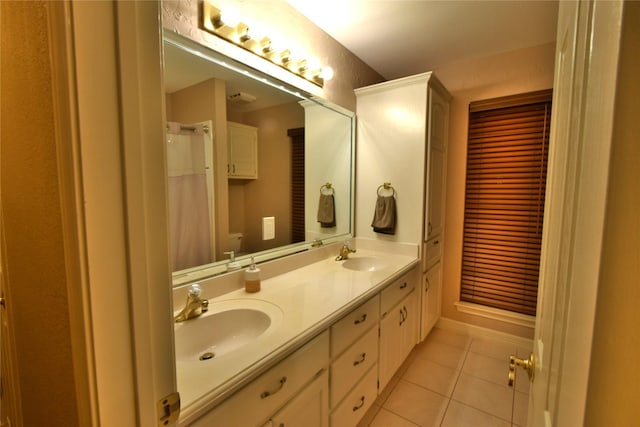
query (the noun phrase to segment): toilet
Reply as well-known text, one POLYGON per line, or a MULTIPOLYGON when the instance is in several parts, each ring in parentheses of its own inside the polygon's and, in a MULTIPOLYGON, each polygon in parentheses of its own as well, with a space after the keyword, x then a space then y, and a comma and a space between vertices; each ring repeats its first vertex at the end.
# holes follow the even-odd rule
POLYGON ((228 249, 229 251, 233 251, 235 255, 239 255, 241 253, 242 243, 243 234, 242 233, 234 232, 230 232, 229 235, 228 249))

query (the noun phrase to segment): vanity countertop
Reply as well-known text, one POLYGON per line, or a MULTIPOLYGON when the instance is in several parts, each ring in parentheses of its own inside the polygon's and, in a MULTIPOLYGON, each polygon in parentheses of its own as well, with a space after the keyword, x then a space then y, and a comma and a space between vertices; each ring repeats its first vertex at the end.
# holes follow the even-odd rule
POLYGON ((223 301, 248 299, 261 300, 276 305, 282 310, 283 316, 279 324, 252 342, 229 354, 209 360, 177 361, 176 366, 178 388, 181 398, 181 422, 190 422, 212 408, 259 374, 291 353, 307 341, 378 292, 385 286, 418 263, 418 257, 358 248, 357 254, 350 255, 350 259, 373 257, 384 260, 385 266, 373 271, 355 271, 342 267, 343 261, 335 261, 335 255, 288 272, 262 281, 260 293, 247 293, 242 288, 209 300, 211 306, 223 301))

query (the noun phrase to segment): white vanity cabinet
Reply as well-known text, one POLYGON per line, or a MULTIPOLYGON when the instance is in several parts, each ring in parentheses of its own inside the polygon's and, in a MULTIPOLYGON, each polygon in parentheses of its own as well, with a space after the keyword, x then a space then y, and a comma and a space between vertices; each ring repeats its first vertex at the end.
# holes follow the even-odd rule
POLYGON ((420 339, 424 339, 428 333, 434 326, 440 316, 441 312, 441 262, 439 261, 433 265, 423 274, 422 291, 422 313, 424 314, 421 318, 421 333, 425 333, 420 339))
POLYGON ((329 364, 329 332, 325 331, 250 383, 221 404, 190 425, 199 427, 220 426, 262 426, 274 418, 289 419, 307 414, 304 425, 326 426, 328 414, 328 386, 325 375, 329 364), (320 417, 313 420, 312 415, 320 417))
POLYGON ((227 133, 228 177, 239 179, 258 179, 258 128, 234 122, 227 122, 227 133))
POLYGON ((379 391, 382 391, 413 348, 417 341, 419 314, 416 289, 416 276, 419 270, 413 269, 381 292, 379 359, 379 391))
POLYGON ((321 374, 308 385, 267 422, 263 427, 293 427, 297 426, 314 427, 328 427, 329 423, 328 410, 328 392, 329 388, 328 381, 329 376, 326 370, 323 370, 321 374))
POLYGON ((205 415, 194 422, 189 426, 296 427, 352 427, 356 426, 405 359, 417 342, 419 321, 418 282, 421 272, 420 265, 402 274, 359 306, 333 323, 323 332, 251 382, 205 415))
POLYGON ((365 303, 334 324, 331 328, 331 383, 330 390, 331 426, 355 426, 377 397, 378 330, 380 296, 376 295, 365 303))

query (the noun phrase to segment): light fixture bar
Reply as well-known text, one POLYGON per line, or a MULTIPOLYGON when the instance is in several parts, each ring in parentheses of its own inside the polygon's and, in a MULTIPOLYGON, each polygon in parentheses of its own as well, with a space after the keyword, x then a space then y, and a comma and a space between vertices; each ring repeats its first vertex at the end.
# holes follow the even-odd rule
POLYGON ((289 49, 284 49, 278 53, 273 47, 271 38, 264 35, 260 38, 252 36, 250 32, 250 26, 242 21, 232 25, 224 22, 223 11, 206 0, 202 4, 202 10, 200 24, 200 28, 277 65, 300 77, 317 85, 323 87, 325 81, 330 79, 334 74, 323 71, 331 67, 320 67, 316 59, 313 69, 309 66, 311 61, 304 58, 294 57, 289 49))

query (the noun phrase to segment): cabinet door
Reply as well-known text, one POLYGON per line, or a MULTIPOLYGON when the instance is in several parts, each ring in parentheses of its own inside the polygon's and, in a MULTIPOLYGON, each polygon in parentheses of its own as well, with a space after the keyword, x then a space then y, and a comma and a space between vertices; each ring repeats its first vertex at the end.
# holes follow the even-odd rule
POLYGON ((232 122, 228 122, 227 131, 228 129, 228 177, 234 178, 256 179, 258 174, 258 159, 257 128, 232 122))
POLYGON ((444 211, 444 193, 446 166, 446 154, 449 114, 449 104, 434 88, 429 89, 429 113, 427 153, 428 157, 427 162, 426 187, 427 193, 425 214, 425 241, 441 234, 443 229, 444 211))
POLYGON ((427 193, 427 205, 426 237, 426 241, 434 237, 438 236, 442 233, 444 213, 444 172, 445 152, 438 148, 432 147, 429 151, 429 163, 427 193))
POLYGON ((276 427, 294 427, 298 426, 313 427, 327 427, 329 423, 328 406, 328 394, 329 390, 328 381, 328 374, 326 370, 300 392, 290 401, 276 414, 271 418, 271 422, 265 425, 276 427))
POLYGON ((379 391, 383 390, 400 366, 415 344, 418 313, 415 307, 415 291, 412 291, 409 295, 398 304, 388 311, 386 316, 381 319, 380 326, 379 374, 379 391))
POLYGON ((420 335, 421 341, 425 339, 441 315, 441 264, 439 261, 423 275, 422 292, 422 301, 421 330, 420 335))
POLYGON ((403 302, 404 314, 404 321, 401 329, 402 335, 402 353, 403 355, 400 364, 404 361, 418 341, 418 331, 419 327, 420 311, 418 307, 418 297, 417 292, 413 291, 403 302))

